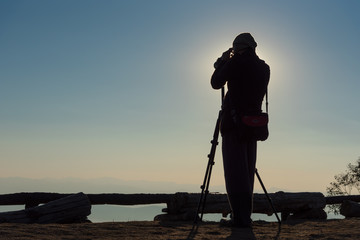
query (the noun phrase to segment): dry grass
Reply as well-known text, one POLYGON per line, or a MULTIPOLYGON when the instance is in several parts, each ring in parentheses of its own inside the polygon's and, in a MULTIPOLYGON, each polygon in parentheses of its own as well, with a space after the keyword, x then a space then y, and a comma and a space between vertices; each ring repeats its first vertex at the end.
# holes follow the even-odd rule
POLYGON ((45 240, 85 240, 100 239, 109 240, 117 239, 154 240, 169 239, 173 240, 178 239, 245 239, 264 239, 268 240, 275 239, 302 239, 353 240, 360 239, 360 218, 335 220, 319 221, 309 221, 283 224, 279 232, 277 223, 255 222, 253 231, 225 228, 214 222, 202 223, 195 229, 193 229, 192 223, 180 222, 182 223, 163 223, 150 221, 146 222, 141 221, 133 222, 86 223, 78 224, 48 224, 44 225, 36 224, 0 224, 0 239, 23 240, 28 239, 45 240))

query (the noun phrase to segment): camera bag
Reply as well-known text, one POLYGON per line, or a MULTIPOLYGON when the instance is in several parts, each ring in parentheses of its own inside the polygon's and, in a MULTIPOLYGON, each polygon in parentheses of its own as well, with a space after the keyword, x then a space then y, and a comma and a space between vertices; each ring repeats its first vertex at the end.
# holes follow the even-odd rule
POLYGON ((235 108, 231 112, 232 118, 236 126, 240 140, 243 141, 253 140, 258 141, 264 141, 268 138, 269 134, 268 125, 269 120, 268 111, 268 94, 266 90, 266 112, 262 112, 254 114, 239 113, 235 108))

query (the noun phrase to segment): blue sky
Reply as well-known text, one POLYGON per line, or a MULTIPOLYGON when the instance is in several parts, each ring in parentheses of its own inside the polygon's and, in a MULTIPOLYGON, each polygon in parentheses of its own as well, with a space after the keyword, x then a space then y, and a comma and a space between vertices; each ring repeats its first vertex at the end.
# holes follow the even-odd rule
MULTIPOLYGON (((270 139, 259 144, 258 167, 267 186, 286 190, 303 191, 324 191, 334 175, 345 170, 347 163, 356 161, 360 154, 359 73, 360 5, 358 1, 162 1, 103 1, 83 0, 71 1, 35 0, 31 1, 1 0, 0 5, 0 122, 0 177, 52 178, 90 178, 111 177, 126 180, 141 180, 196 184, 202 182, 214 126, 220 105, 220 92, 211 89, 209 82, 213 69, 213 63, 231 44, 236 35, 242 32, 251 32, 258 43, 257 54, 271 66, 271 77, 269 89, 270 111, 270 139)), ((223 178, 220 149, 219 147, 211 183, 215 185, 223 185, 223 178)))

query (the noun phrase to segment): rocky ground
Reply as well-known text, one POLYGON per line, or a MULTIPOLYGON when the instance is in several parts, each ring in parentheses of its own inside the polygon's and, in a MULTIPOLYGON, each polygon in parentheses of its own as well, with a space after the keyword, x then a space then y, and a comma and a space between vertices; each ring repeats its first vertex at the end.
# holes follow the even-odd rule
POLYGON ((36 224, 0 224, 0 239, 23 240, 27 239, 46 240, 81 240, 100 239, 109 240, 117 239, 154 240, 169 239, 173 240, 180 239, 259 239, 264 239, 268 240, 275 239, 300 239, 353 240, 360 239, 360 218, 319 221, 308 221, 284 223, 279 230, 277 222, 254 222, 253 230, 249 230, 233 229, 225 227, 221 227, 219 223, 211 222, 202 223, 194 228, 191 222, 172 222, 164 223, 153 221, 119 222, 95 223, 67 224, 48 224, 44 225, 36 224))

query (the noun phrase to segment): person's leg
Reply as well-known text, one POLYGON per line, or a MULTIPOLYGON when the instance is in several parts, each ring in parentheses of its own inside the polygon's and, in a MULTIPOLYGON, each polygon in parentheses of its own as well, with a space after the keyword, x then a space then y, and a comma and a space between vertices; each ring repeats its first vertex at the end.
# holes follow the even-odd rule
POLYGON ((248 170, 250 181, 249 179, 250 184, 251 194, 251 211, 252 213, 253 205, 253 196, 254 182, 256 165, 257 149, 257 142, 255 141, 251 141, 247 143, 247 148, 248 166, 248 170))
POLYGON ((254 177, 256 154, 256 144, 249 144, 245 142, 239 142, 236 133, 229 133, 223 136, 223 159, 226 188, 230 205, 231 206, 234 223, 243 226, 251 226, 252 198, 254 177))

